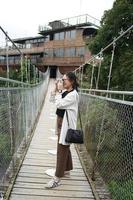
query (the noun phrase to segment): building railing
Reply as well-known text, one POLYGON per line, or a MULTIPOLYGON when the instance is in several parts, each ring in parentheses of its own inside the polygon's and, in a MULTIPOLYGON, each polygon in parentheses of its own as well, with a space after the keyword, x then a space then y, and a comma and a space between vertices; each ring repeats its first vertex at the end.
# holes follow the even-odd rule
MULTIPOLYGON (((32 64, 36 65, 39 64, 43 63, 43 59, 38 56, 36 57, 29 56, 29 58, 28 58, 32 64)), ((20 62, 20 58, 18 58, 20 57, 16 58, 12 56, 13 57, 9 57, 8 61, 9 65, 20 65, 21 63, 20 62)), ((0 58, 0 65, 6 65, 7 63, 6 62, 6 58, 0 58)))
MULTIPOLYGON (((43 44, 40 46, 28 47, 24 48, 20 48, 20 49, 22 53, 22 54, 35 53, 39 53, 40 51, 40 53, 44 51, 44 44, 43 44)), ((11 55, 19 55, 17 50, 14 48, 10 48, 12 47, 8 48, 8 54, 11 55)), ((4 47, 3 49, 1 48, 0 52, 0 56, 4 56, 3 55, 5 56, 6 54, 6 50, 4 47)))
POLYGON ((49 23, 48 25, 44 26, 39 26, 39 32, 43 32, 51 30, 61 29, 62 28, 74 26, 79 25, 86 24, 93 25, 97 27, 101 26, 100 25, 100 21, 97 19, 91 16, 92 15, 84 14, 86 15, 81 15, 73 17, 63 19, 54 21, 49 23))

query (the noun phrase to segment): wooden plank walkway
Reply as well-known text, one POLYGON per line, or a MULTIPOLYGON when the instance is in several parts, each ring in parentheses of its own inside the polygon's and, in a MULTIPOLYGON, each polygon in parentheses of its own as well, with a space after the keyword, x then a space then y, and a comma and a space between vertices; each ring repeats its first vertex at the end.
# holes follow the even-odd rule
POLYGON ((27 153, 20 170, 17 177, 12 191, 9 199, 12 200, 70 200, 81 199, 88 200, 95 200, 89 184, 84 173, 81 165, 76 151, 73 145, 71 147, 72 154, 74 166, 74 170, 71 173, 71 177, 64 177, 62 180, 62 185, 54 189, 45 189, 45 184, 52 178, 46 174, 45 175, 45 171, 51 168, 55 168, 56 162, 56 155, 48 153, 48 150, 56 150, 56 145, 57 141, 55 140, 55 136, 56 118, 55 111, 56 109, 54 104, 49 101, 50 96, 50 92, 52 88, 54 83, 54 79, 51 79, 46 97, 44 106, 41 113, 34 135, 27 153))

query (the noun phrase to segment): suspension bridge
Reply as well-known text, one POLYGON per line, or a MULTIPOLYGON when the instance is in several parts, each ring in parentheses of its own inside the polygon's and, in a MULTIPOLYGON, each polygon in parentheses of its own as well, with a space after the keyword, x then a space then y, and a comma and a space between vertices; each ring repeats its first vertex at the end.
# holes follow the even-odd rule
MULTIPOLYGON (((49 190, 45 189, 45 185, 54 173, 56 161, 56 146, 57 140, 56 133, 56 123, 55 106, 52 100, 51 91, 54 85, 55 79, 50 77, 50 67, 46 72, 42 72, 35 68, 36 67, 24 59, 20 49, 19 50, 3 29, 1 29, 4 35, 10 40, 21 55, 20 60, 21 68, 19 80, 14 80, 10 78, 8 59, 7 53, 7 72, 6 77, 0 77, 0 156, 0 183, 1 195, 0 199, 9 199, 13 200, 22 199, 32 200, 37 199, 39 200, 44 199, 54 200, 59 199, 67 200, 82 199, 118 199, 130 200, 133 198, 132 163, 132 152, 133 112, 132 91, 114 91, 110 90, 111 77, 116 46, 118 41, 132 29, 133 25, 118 37, 113 40, 109 45, 103 48, 100 52, 74 71, 78 77, 80 82, 80 107, 82 111, 81 116, 83 122, 85 143, 84 145, 72 145, 72 155, 74 162, 74 169, 69 177, 65 176, 62 181, 62 185, 55 189, 49 190), (111 53, 111 58, 108 77, 107 90, 99 90, 99 81, 100 71, 102 67, 103 53, 112 46, 111 53), (84 69, 87 63, 92 64, 90 85, 89 89, 84 88, 84 78, 86 75, 84 69), (98 77, 94 80, 94 72, 96 65, 98 68, 98 77), (32 73, 29 72, 32 66, 32 73), (94 81, 96 86, 93 88, 94 81), (26 69, 23 68, 25 63, 26 69)), ((58 69, 55 76, 60 79, 62 75, 58 69)))

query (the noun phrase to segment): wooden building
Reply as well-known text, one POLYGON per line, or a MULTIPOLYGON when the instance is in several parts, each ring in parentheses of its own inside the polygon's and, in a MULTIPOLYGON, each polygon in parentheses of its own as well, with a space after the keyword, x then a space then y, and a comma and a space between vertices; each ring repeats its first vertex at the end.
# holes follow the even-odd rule
MULTIPOLYGON (((96 35, 98 27, 95 22, 97 19, 88 17, 88 15, 83 15, 79 16, 61 20, 56 20, 51 22, 46 26, 42 27, 41 25, 39 28, 39 36, 35 37, 30 37, 26 38, 14 39, 15 44, 20 48, 24 55, 31 59, 31 62, 37 66, 40 70, 45 71, 48 66, 50 67, 51 71, 51 78, 56 76, 57 67, 60 71, 62 73, 73 70, 83 64, 86 60, 90 58, 91 54, 86 47, 86 39, 87 41, 96 35)), ((20 62, 20 56, 16 49, 11 48, 8 52, 9 56, 9 65, 14 66, 18 66, 20 62)), ((0 65, 3 66, 5 62, 5 57, 6 53, 4 50, 0 52, 0 65)))

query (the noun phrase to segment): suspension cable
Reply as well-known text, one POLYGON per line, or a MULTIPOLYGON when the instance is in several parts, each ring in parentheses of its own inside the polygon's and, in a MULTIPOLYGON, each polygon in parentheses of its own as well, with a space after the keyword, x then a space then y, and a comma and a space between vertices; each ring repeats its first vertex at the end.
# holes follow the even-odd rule
POLYGON ((9 40, 15 47, 19 52, 22 56, 22 52, 21 51, 13 41, 4 30, 0 25, 0 28, 5 35, 9 40))
POLYGON ((83 74, 84 66, 82 64, 81 71, 81 87, 82 89, 83 81, 83 74))
POLYGON ((94 63, 94 59, 93 61, 92 67, 91 80, 90 89, 92 89, 93 84, 94 72, 95 64, 94 63))
POLYGON ((110 87, 110 83, 112 70, 113 63, 115 50, 116 44, 115 38, 114 37, 113 47, 111 59, 110 67, 108 79, 107 89, 108 91, 110 87))
POLYGON ((101 48, 100 56, 100 60, 98 68, 98 74, 96 84, 96 89, 98 89, 99 80, 100 76, 100 73, 102 61, 103 53, 101 48))

